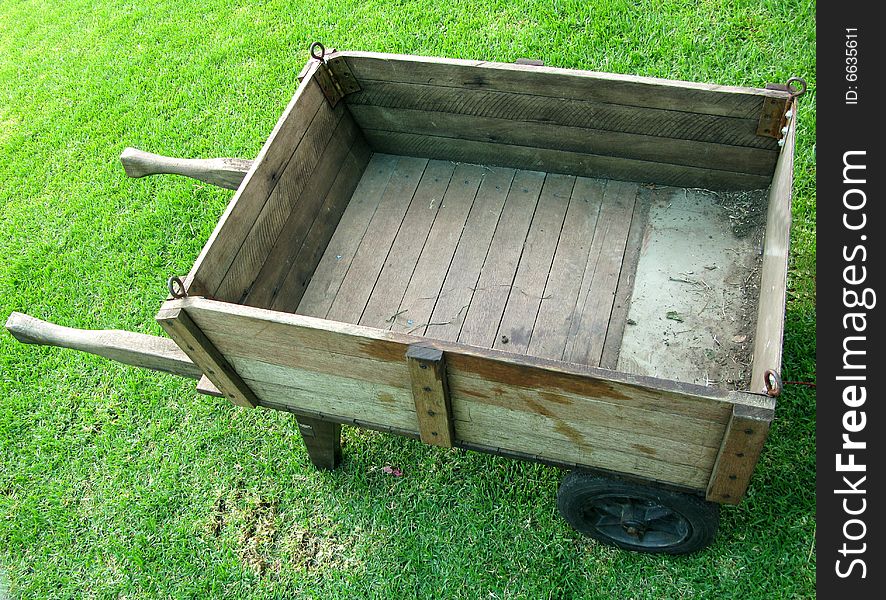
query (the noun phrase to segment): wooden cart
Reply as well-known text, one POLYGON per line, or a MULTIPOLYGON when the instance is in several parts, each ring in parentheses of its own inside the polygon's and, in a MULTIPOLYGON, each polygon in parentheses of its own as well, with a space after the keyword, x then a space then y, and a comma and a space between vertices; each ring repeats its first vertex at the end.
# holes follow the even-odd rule
POLYGON ((237 406, 274 408, 294 413, 313 464, 332 469, 340 462, 340 425, 353 425, 411 437, 441 447, 457 447, 570 468, 558 494, 561 513, 576 529, 610 544, 647 552, 684 553, 706 546, 716 533, 719 503, 737 503, 744 495, 774 415, 783 333, 796 101, 806 84, 747 89, 553 68, 359 52, 327 52, 315 43, 296 92, 256 160, 178 160, 127 149, 121 158, 131 177, 161 172, 183 174, 238 190, 187 277, 169 279, 169 295, 156 317, 172 340, 124 332, 73 330, 14 313, 6 326, 20 341, 77 348, 131 364, 199 379, 198 390, 226 397, 237 406))

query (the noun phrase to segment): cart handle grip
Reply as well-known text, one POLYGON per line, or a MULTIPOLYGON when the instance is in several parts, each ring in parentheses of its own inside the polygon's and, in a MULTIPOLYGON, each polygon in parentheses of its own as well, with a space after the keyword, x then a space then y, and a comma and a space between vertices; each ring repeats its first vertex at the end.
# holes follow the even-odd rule
POLYGON ((147 152, 131 147, 126 147, 119 158, 127 176, 137 178, 157 174, 172 174, 181 175, 202 181, 223 188, 236 190, 253 164, 252 160, 234 158, 188 159, 173 158, 147 152))
POLYGON ((169 373, 188 378, 200 379, 203 373, 176 344, 173 340, 157 336, 118 330, 84 330, 57 325, 19 312, 12 312, 4 327, 19 341, 27 344, 46 345, 72 349, 100 356, 129 365, 169 373))

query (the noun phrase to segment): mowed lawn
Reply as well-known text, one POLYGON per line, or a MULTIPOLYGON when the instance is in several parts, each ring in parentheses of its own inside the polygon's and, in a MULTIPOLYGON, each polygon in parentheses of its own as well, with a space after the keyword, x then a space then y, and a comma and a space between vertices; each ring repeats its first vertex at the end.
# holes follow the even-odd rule
MULTIPOLYGON (((316 472, 309 463, 292 416, 264 410, 247 411, 195 393, 193 382, 124 366, 78 352, 22 345, 0 331, 0 598, 150 597, 749 598, 802 598, 814 596, 815 389, 789 384, 779 401, 776 420, 745 502, 723 510, 720 534, 708 550, 686 557, 656 557, 618 551, 579 536, 558 516, 554 499, 561 474, 557 469, 455 450, 433 449, 411 440, 345 428, 343 468, 331 473, 316 472), (403 470, 400 478, 382 471, 387 464, 403 470)), ((504 61, 541 57, 547 65, 758 87, 800 74, 810 82, 810 91, 801 101, 783 376, 787 381, 815 381, 815 22, 813 0, 644 2, 611 0, 548 2, 541 0, 266 2, 131 0, 0 0, 0 319, 16 310, 69 326, 162 333, 152 318, 164 297, 166 277, 187 272, 233 193, 176 177, 126 180, 117 158, 127 144, 167 155, 255 157, 293 92, 311 40, 321 40, 329 47, 504 61)))

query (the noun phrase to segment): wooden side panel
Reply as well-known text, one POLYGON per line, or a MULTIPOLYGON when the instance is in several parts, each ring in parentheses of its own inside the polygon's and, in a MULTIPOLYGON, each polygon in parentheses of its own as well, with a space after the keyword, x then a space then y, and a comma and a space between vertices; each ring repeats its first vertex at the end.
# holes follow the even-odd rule
POLYGON ((517 93, 559 98, 587 99, 611 104, 664 109, 743 118, 759 118, 764 97, 784 98, 785 93, 771 90, 744 88, 579 70, 443 58, 363 52, 341 52, 329 60, 345 60, 355 78, 361 82, 368 80, 430 84, 438 86, 517 93))
POLYGON ((765 189, 771 178, 765 176, 677 165, 550 149, 405 133, 389 132, 373 129, 363 129, 368 141, 376 151, 460 162, 476 163, 581 176, 643 182, 680 187, 702 187, 708 189, 765 189))
POLYGON ((758 460, 765 442, 774 413, 775 400, 770 400, 769 406, 763 407, 735 406, 728 425, 706 491, 707 500, 722 503, 737 504, 745 494, 755 466, 758 460))
POLYGON ((770 190, 765 237, 758 312, 753 355, 751 386, 751 391, 760 392, 765 389, 764 374, 770 368, 780 373, 782 356, 791 216, 791 204, 796 126, 797 102, 793 103, 792 109, 794 114, 776 170, 770 190))
MULTIPOLYGON (((766 398, 619 374, 444 342, 433 343, 445 356, 453 419, 454 445, 472 444, 532 455, 561 464, 608 469, 699 490, 706 488, 734 404, 765 408, 766 398)), ((170 302, 170 307, 183 309, 256 394, 259 403, 361 424, 418 435, 418 423, 406 355, 410 344, 427 344, 427 338, 193 298, 170 302)))
POLYGON ((199 256, 186 281, 186 286, 191 294, 212 294, 219 286, 277 183, 294 152, 320 108, 326 102, 322 92, 312 77, 319 63, 313 62, 309 67, 305 77, 259 154, 199 256))

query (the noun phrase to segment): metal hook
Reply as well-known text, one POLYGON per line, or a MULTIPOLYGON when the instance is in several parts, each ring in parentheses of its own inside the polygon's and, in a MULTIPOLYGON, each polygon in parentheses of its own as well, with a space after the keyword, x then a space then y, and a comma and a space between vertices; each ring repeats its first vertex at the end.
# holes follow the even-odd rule
POLYGON ((315 40, 310 46, 310 54, 313 59, 323 61, 325 56, 326 50, 323 44, 315 40), (319 55, 316 53, 319 49, 319 55))
POLYGON ((806 81, 802 78, 798 77, 792 77, 787 81, 786 85, 792 98, 797 98, 805 94, 807 89, 807 85, 806 81), (797 83, 800 87, 798 88, 792 87, 792 83, 797 83))
POLYGON ((773 397, 779 396, 783 388, 783 383, 779 374, 774 369, 769 369, 764 372, 764 379, 765 391, 768 396, 773 397))
POLYGON ((167 287, 171 297, 177 299, 183 298, 188 295, 183 282, 179 276, 171 276, 167 282, 167 287))

